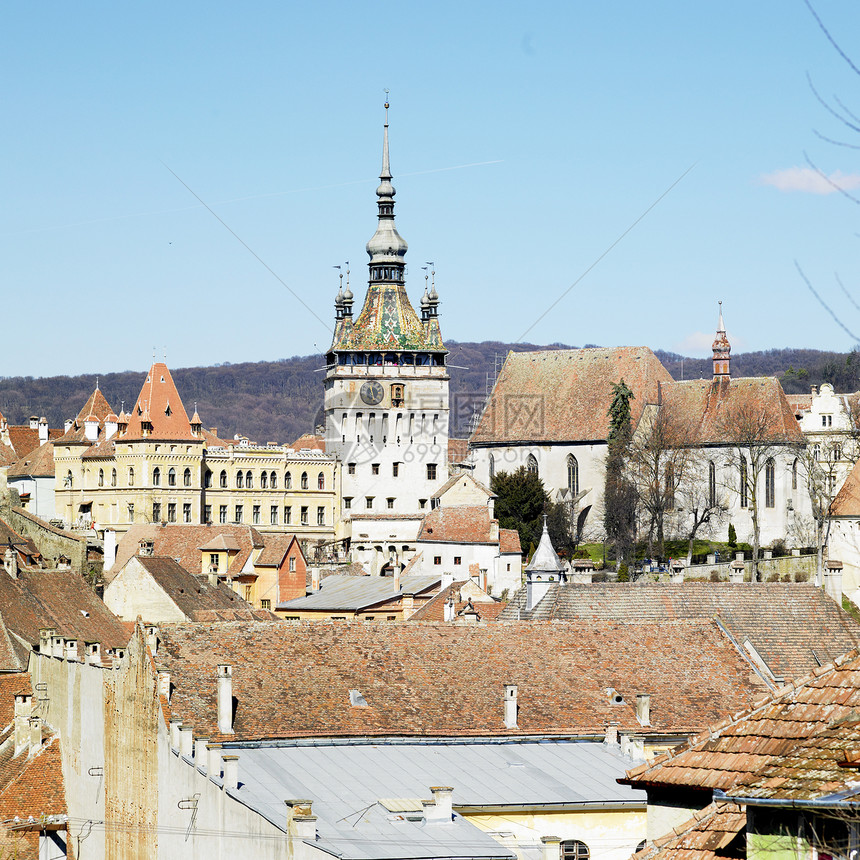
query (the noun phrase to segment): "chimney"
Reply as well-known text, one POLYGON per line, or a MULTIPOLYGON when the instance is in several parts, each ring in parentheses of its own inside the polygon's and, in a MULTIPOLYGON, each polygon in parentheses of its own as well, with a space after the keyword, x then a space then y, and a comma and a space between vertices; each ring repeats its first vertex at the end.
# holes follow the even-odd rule
POLYGON ((320 589, 320 569, 316 567, 311 568, 311 592, 318 592, 320 589))
POLYGON ((87 643, 87 662, 91 665, 101 665, 101 649, 100 642, 96 641, 96 642, 87 643))
POLYGON ((94 442, 98 439, 99 422, 97 417, 91 414, 85 418, 84 424, 85 436, 86 440, 94 442))
POLYGON ((64 638, 55 634, 52 638, 51 646, 52 650, 52 656, 60 658, 64 657, 64 638))
POLYGON ((48 421, 44 416, 39 419, 38 425, 39 441, 41 445, 48 441, 48 421))
POLYGON ((78 640, 70 639, 65 641, 65 659, 70 662, 78 662, 78 640))
POLYGON ((32 696, 28 694, 18 694, 15 696, 14 711, 14 746, 13 757, 15 757, 28 748, 29 742, 29 720, 32 710, 32 696))
POLYGON ((64 422, 64 433, 67 433, 69 430, 73 425, 74 421, 73 419, 69 419, 67 418, 64 422))
POLYGON ((431 786, 430 789, 433 795, 433 802, 424 805, 424 810, 425 820, 427 824, 437 824, 450 823, 453 817, 452 798, 453 788, 448 786, 431 786))
POLYGON ((209 738, 195 738, 194 761, 197 768, 205 771, 207 768, 207 749, 209 738))
POLYGON ((560 860, 561 855, 560 846, 561 841, 559 837, 555 836, 543 836, 540 841, 543 845, 542 856, 542 860, 560 860))
POLYGON ((232 725, 233 711, 232 674, 232 665, 219 664, 217 668, 217 711, 219 732, 223 734, 233 734, 233 729, 232 725))
POLYGON ((42 743, 42 718, 37 715, 29 716, 29 755, 31 756, 37 752, 40 748, 42 743))
POLYGON ((399 565, 395 565, 393 575, 393 579, 394 589, 395 593, 399 592, 401 588, 401 571, 399 565))
POLYGON ((440 586, 440 590, 444 590, 453 584, 454 580, 454 576, 450 573, 443 573, 441 579, 440 586))
POLYGON ((157 656, 158 642, 158 628, 153 625, 146 626, 146 644, 150 651, 153 658, 157 656))
POLYGON ((504 686, 504 727, 510 729, 518 728, 518 686, 509 684, 504 686))
POLYGON ((171 674, 165 668, 157 667, 157 673, 158 693, 160 697, 163 697, 169 704, 170 700, 170 686, 171 674))
POLYGON ((316 841, 316 824, 317 818, 312 812, 312 800, 305 800, 291 799, 285 801, 287 808, 287 826, 286 831, 288 836, 295 836, 303 840, 316 841))
POLYGON ((824 585, 824 589, 828 596, 829 596, 841 606, 842 600, 842 590, 843 564, 840 560, 829 559, 825 562, 824 585))
POLYGON ((116 550, 117 548, 116 533, 113 529, 104 529, 103 554, 104 559, 103 570, 106 572, 111 570, 116 559, 116 550))
POLYGON ((40 636, 39 652, 48 656, 51 652, 53 635, 56 631, 51 628, 40 628, 39 632, 40 636))
POLYGON ((178 748, 180 756, 191 757, 193 753, 193 733, 192 726, 183 724, 179 726, 179 744, 178 748))
POLYGON ((179 747, 179 731, 182 724, 182 720, 176 717, 171 717, 169 721, 169 732, 170 746, 173 751, 178 751, 179 747))
POLYGON ((607 722, 604 739, 604 743, 608 745, 618 745, 618 723, 614 721, 607 722))
POLYGON ((38 416, 30 416, 29 421, 29 429, 34 430, 38 429, 38 416))
POLYGON ((449 596, 444 603, 443 612, 443 620, 446 622, 453 622, 455 615, 455 604, 452 596, 449 596))
POLYGON ((650 717, 650 694, 638 693, 636 696, 636 717, 641 726, 646 727, 651 726, 650 717))
POLYGON ((7 574, 13 579, 18 579, 18 559, 17 552, 13 547, 10 539, 4 554, 4 567, 7 574))
POLYGON ((207 777, 215 779, 220 778, 221 774, 221 763, 222 745, 217 743, 209 743, 206 745, 207 755, 207 777))
POLYGON ((105 439, 110 439, 117 433, 118 425, 116 417, 112 412, 105 419, 104 425, 105 429, 105 439))
POLYGON ((731 562, 729 577, 731 583, 743 583, 744 579, 745 563, 741 560, 736 559, 731 562))
POLYGON ((500 537, 499 526, 499 522, 495 519, 490 519, 490 541, 496 543, 499 541, 500 537))
POLYGON ((223 789, 238 789, 238 767, 239 755, 222 755, 223 769, 223 789))
POLYGON ((625 733, 621 735, 621 754, 626 757, 640 760, 645 758, 644 749, 644 743, 642 739, 633 737, 625 733))
POLYGON ((218 581, 218 575, 217 570, 210 569, 208 573, 208 583, 210 587, 217 587, 218 581))
POLYGON ((408 620, 415 611, 414 604, 414 595, 411 593, 404 593, 402 596, 402 612, 404 621, 408 620))

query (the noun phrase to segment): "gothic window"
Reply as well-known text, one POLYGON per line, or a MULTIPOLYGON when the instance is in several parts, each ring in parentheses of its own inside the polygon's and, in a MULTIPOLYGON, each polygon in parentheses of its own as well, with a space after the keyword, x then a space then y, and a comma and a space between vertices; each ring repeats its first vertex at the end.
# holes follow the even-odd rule
POLYGON ((183 485, 186 487, 191 487, 192 477, 190 468, 185 468, 183 475, 183 485))
POLYGON ((494 457, 491 453, 489 456, 489 476, 491 480, 495 475, 495 461, 494 457))
POLYGON ((579 479, 578 462, 576 457, 572 455, 568 455, 567 460, 567 485, 571 496, 576 496, 579 492, 579 479))
POLYGON ((277 481, 277 475, 274 471, 270 471, 270 484, 272 489, 277 489, 278 482, 277 481))
POLYGON ((285 489, 289 490, 292 489, 292 479, 291 474, 289 471, 285 473, 284 482, 285 489))
POLYGON ((536 458, 533 454, 529 454, 526 463, 526 468, 530 474, 539 475, 538 463, 536 458))
POLYGON ((154 467, 152 475, 152 480, 153 486, 160 486, 161 476, 159 467, 154 467))
POLYGON ((222 488, 226 488, 228 479, 227 473, 225 470, 221 470, 219 477, 219 486, 222 488))
POLYGON ((160 522, 161 518, 161 503, 157 502, 153 502, 152 509, 152 522, 156 523, 160 522))
POLYGON ((116 486, 117 484, 117 472, 116 468, 113 468, 111 472, 111 486, 116 486))
POLYGON ((740 485, 739 489, 740 493, 740 506, 744 508, 748 507, 748 478, 747 463, 745 458, 741 456, 740 467, 740 485))
POLYGON ((262 489, 268 489, 268 475, 264 470, 261 474, 261 481, 260 485, 262 489))
POLYGON ((307 472, 303 472, 301 476, 301 489, 305 489, 305 490, 309 488, 309 481, 307 472))
POLYGON ((237 488, 244 488, 244 474, 242 471, 238 471, 236 477, 236 484, 237 488))
POLYGON ((768 459, 765 465, 765 506, 772 509, 775 505, 775 465, 773 459, 768 459))
POLYGON ((204 474, 204 485, 207 489, 212 487, 212 474, 211 470, 207 469, 204 474))
POLYGON ((168 486, 176 486, 176 473, 175 468, 171 467, 168 472, 168 486))
POLYGON ((246 487, 250 489, 253 487, 253 474, 250 470, 246 472, 245 481, 246 479, 246 487))
POLYGON ((318 473, 318 482, 317 480, 319 490, 325 490, 325 476, 323 472, 318 473))
POLYGON ((133 487, 135 482, 135 476, 133 467, 129 467, 128 472, 128 476, 127 481, 129 487, 133 487))
POLYGON ((672 511, 675 507, 675 488, 674 467, 670 462, 666 467, 665 472, 665 510, 672 511))
POLYGON ((104 484, 104 470, 100 468, 98 474, 98 486, 103 488, 104 484))
POLYGON ((709 461, 709 472, 708 497, 709 507, 716 507, 716 469, 714 461, 709 461))
POLYGON ((798 459, 794 459, 792 466, 792 489, 796 491, 798 484, 797 485, 798 474, 798 459))

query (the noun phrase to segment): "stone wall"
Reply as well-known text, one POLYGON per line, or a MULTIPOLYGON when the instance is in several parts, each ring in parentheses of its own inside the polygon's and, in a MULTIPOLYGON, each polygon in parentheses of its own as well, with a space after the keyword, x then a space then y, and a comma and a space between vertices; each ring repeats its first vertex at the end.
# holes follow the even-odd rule
MULTIPOLYGON (((770 575, 777 574, 781 578, 788 575, 791 581, 795 581, 796 574, 806 574, 808 582, 814 582, 816 570, 816 556, 812 555, 804 556, 788 556, 770 559, 759 559, 759 569, 763 581, 767 582, 770 575)), ((729 581, 730 567, 731 561, 719 562, 719 563, 692 565, 684 570, 684 579, 709 579, 713 570, 718 572, 722 580, 729 581)), ((745 581, 749 581, 752 568, 752 561, 745 561, 744 575, 745 581)))
POLYGON ((9 505, 3 512, 9 525, 23 536, 33 539, 49 566, 54 567, 58 557, 62 555, 70 559, 71 569, 85 577, 89 572, 87 561, 87 539, 59 529, 31 514, 23 508, 9 505))

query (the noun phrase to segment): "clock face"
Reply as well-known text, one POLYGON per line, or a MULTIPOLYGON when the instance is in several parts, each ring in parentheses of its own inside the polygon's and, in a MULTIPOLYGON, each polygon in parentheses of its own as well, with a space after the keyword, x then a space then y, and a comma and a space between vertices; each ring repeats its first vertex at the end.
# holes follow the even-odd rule
POLYGON ((360 395, 363 402, 369 405, 377 405, 382 401, 384 394, 384 390, 380 382, 376 381, 368 381, 361 386, 360 395))

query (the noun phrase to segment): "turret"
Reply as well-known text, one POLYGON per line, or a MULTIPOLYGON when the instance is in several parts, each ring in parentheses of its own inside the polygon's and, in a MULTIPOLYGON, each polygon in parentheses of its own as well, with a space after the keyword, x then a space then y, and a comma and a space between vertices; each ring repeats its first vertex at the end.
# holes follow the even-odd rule
POLYGON ((731 348, 727 337, 722 315, 721 306, 722 302, 720 301, 718 326, 715 340, 712 345, 713 353, 713 367, 714 381, 718 381, 730 378, 730 358, 731 348))

